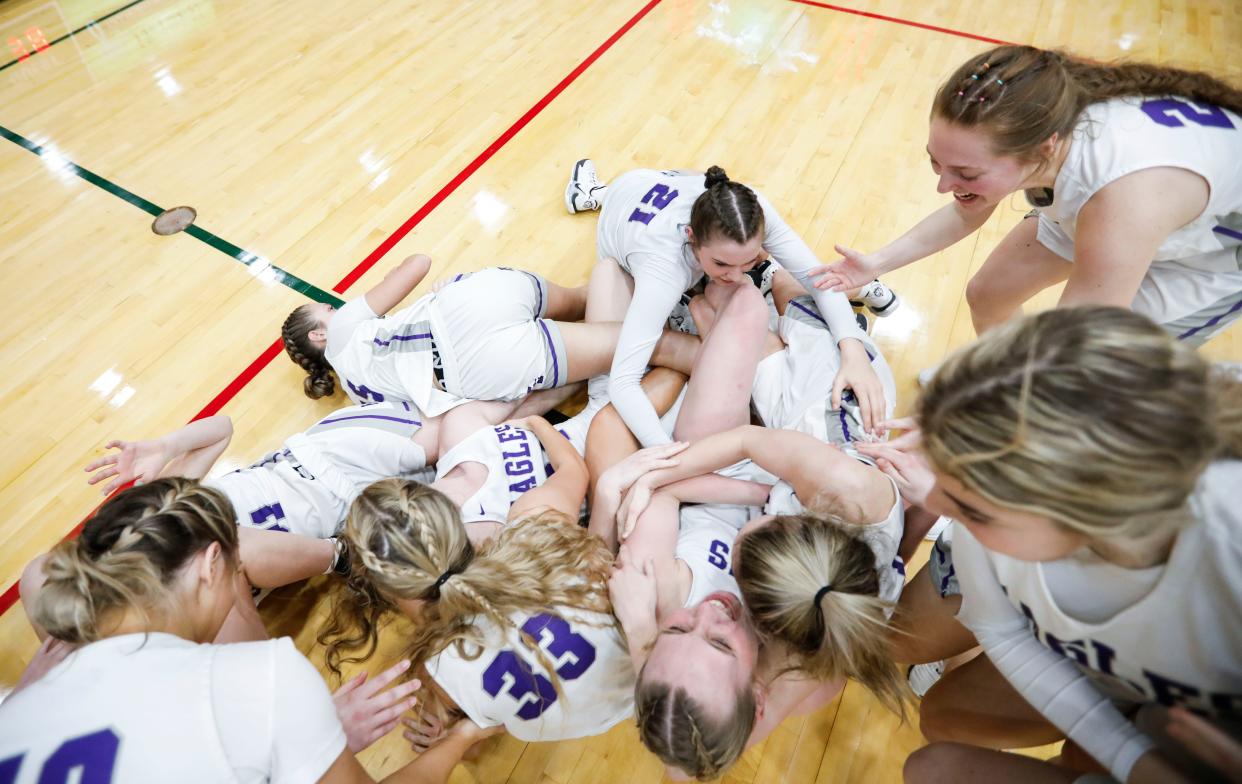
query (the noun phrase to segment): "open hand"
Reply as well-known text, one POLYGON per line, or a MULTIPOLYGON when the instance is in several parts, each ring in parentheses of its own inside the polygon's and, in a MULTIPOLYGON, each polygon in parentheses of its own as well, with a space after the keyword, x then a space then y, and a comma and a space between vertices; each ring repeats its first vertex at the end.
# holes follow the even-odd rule
POLYGON ((354 754, 364 749, 397 726, 403 714, 415 706, 417 698, 411 695, 421 687, 419 680, 412 680, 387 689, 385 688, 409 669, 411 663, 404 659, 371 679, 365 671, 343 685, 333 694, 333 701, 346 734, 349 748, 354 754))
POLYGON ((156 479, 169 460, 168 455, 162 443, 158 440, 129 441, 113 440, 104 445, 106 449, 116 449, 120 452, 108 454, 87 464, 84 470, 88 473, 94 472, 88 479, 88 484, 94 485, 108 479, 113 480, 102 488, 102 494, 107 495, 131 481, 139 485, 156 479))
POLYGON ((870 256, 840 245, 834 245, 834 249, 843 257, 835 261, 810 271, 809 275, 817 279, 813 284, 816 289, 845 292, 860 288, 878 277, 881 272, 880 266, 870 256))

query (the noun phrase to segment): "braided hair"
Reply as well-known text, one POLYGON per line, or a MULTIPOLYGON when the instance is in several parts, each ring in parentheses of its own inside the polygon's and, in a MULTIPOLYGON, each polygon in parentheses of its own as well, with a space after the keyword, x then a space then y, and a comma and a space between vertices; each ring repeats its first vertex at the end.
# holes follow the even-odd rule
POLYGON ((1083 111, 1091 104, 1112 98, 1130 96, 1178 96, 1219 106, 1242 114, 1242 91, 1206 73, 1142 63, 1107 64, 1089 61, 1061 51, 1008 45, 994 48, 965 61, 940 87, 934 99, 932 115, 964 127, 981 126, 988 132, 994 153, 1027 161, 1040 161, 1039 146, 1054 134, 1063 140, 1074 130, 1083 111))
POLYGON ((342 663, 366 660, 376 651, 380 619, 401 599, 425 601, 424 614, 411 642, 409 656, 416 667, 453 644, 468 659, 482 654, 485 626, 476 622, 481 615, 502 628, 514 629, 551 676, 556 671, 533 639, 516 627, 511 615, 546 613, 565 606, 609 615, 611 609, 606 588, 612 561, 602 542, 560 514, 548 512, 510 526, 477 552, 471 544, 457 506, 440 491, 416 482, 393 478, 372 483, 352 504, 344 530, 352 559, 346 599, 336 604, 332 618, 318 638, 327 645, 326 663, 338 675, 342 663))
POLYGON ((286 352, 292 360, 308 374, 304 382, 304 393, 313 400, 332 395, 335 390, 335 381, 332 368, 325 358, 323 349, 310 341, 309 332, 321 326, 314 315, 312 304, 308 303, 297 308, 288 316, 282 326, 282 341, 286 352))
POLYGON ((54 638, 73 643, 90 643, 102 638, 101 628, 118 614, 133 609, 150 620, 151 611, 170 611, 171 584, 179 570, 192 558, 217 541, 228 563, 235 564, 238 545, 234 509, 221 492, 185 478, 162 478, 126 490, 106 502, 85 525, 79 538, 62 542, 50 551, 43 565, 47 580, 31 603, 31 618, 54 638))
POLYGON ((712 718, 684 688, 645 677, 645 669, 639 673, 635 696, 635 715, 640 738, 645 747, 667 765, 677 768, 699 780, 713 780, 735 763, 745 749, 756 719, 757 703, 753 690, 747 685, 738 690, 731 715, 722 720, 712 718))
POLYGON ((764 213, 755 192, 743 184, 731 180, 720 166, 710 166, 705 175, 705 191, 695 200, 691 213, 690 224, 696 243, 701 244, 719 236, 743 245, 756 236, 762 236, 765 230, 764 213))

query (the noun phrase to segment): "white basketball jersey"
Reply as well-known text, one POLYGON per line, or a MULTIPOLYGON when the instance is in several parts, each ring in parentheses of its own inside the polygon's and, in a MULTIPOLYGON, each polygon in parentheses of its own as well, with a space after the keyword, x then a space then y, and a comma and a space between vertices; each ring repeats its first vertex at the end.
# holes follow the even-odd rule
POLYGON ((225 494, 233 505, 240 525, 319 538, 336 536, 352 502, 369 484, 386 477, 418 477, 426 466, 424 449, 411 440, 422 426, 416 410, 406 403, 347 407, 330 414, 305 432, 289 437, 282 448, 250 466, 203 482, 225 494))
POLYGON ((561 613, 511 617, 514 624, 534 638, 552 666, 560 683, 559 695, 547 669, 524 643, 515 628, 498 629, 492 621, 480 617, 475 623, 483 628, 488 642, 478 657, 466 658, 452 645, 426 663, 427 671, 470 719, 484 728, 504 725, 509 734, 523 741, 554 741, 599 735, 632 714, 635 677, 630 657, 613 617, 564 609, 561 613))
POLYGON ((222 646, 200 645, 162 632, 111 637, 79 649, 39 680, 8 698, 0 709, 0 781, 13 784, 141 782, 286 782, 293 784, 316 781, 345 748, 345 737, 324 681, 287 638, 222 646))
POLYGON ((717 592, 725 592, 741 598, 740 591, 732 571, 732 550, 739 531, 750 519, 759 515, 758 508, 715 504, 682 505, 680 512, 680 524, 675 556, 685 564, 690 571, 692 582, 684 606, 688 608, 696 607, 708 596, 717 592))
POLYGON ((1126 174, 1152 167, 1177 167, 1196 173, 1208 183, 1210 191, 1207 207, 1197 219, 1167 236, 1154 257, 1159 261, 1179 261, 1184 266, 1209 272, 1238 272, 1242 264, 1240 256, 1214 253, 1230 246, 1242 254, 1242 118, 1231 111, 1177 97, 1126 97, 1093 104, 1086 109, 1073 135, 1068 154, 1055 182, 1053 204, 1040 210, 1042 215, 1055 221, 1073 239, 1080 210, 1097 191, 1126 174))
MULTIPOLYGON (((339 376, 351 398, 360 402, 378 402, 412 401, 425 416, 438 415, 466 401, 435 388, 433 371, 433 335, 428 311, 435 293, 424 296, 411 305, 389 316, 358 320, 345 339, 335 340, 329 325, 329 342, 325 357, 339 376)), ((356 300, 345 307, 355 307, 366 300, 356 300)))
MULTIPOLYGON (((1050 565, 1020 560, 986 550, 960 525, 954 536, 954 550, 959 572, 966 562, 956 557, 963 540, 982 551, 1004 591, 1005 599, 1027 618, 1034 636, 1046 647, 1067 658, 1092 677, 1098 689, 1114 699, 1139 703, 1154 702, 1167 706, 1179 705, 1194 711, 1236 719, 1242 716, 1242 510, 1237 489, 1242 483, 1242 461, 1220 461, 1209 466, 1191 500, 1195 521, 1180 532, 1160 577, 1144 596, 1097 622, 1083 622, 1063 609, 1074 598, 1056 596, 1050 565)), ((1094 579, 1107 579, 1108 570, 1123 571, 1106 563, 1094 579)), ((963 616, 970 614, 971 597, 964 596, 963 616)))
POLYGON ((487 468, 488 474, 482 486, 461 507, 463 523, 492 522, 507 524, 510 507, 524 493, 542 484, 551 472, 543 449, 537 437, 530 431, 508 425, 481 428, 443 454, 437 464, 437 476, 442 477, 458 465, 469 462, 479 463, 487 468))
MULTIPOLYGON (((904 530, 904 505, 894 482, 893 489, 895 500, 884 520, 866 526, 848 526, 852 530, 857 532, 875 554, 877 572, 880 584, 879 599, 896 603, 902 591, 906 574, 904 562, 898 552, 904 530)), ((780 480, 773 488, 763 512, 772 515, 799 515, 807 511, 789 483, 780 480)))

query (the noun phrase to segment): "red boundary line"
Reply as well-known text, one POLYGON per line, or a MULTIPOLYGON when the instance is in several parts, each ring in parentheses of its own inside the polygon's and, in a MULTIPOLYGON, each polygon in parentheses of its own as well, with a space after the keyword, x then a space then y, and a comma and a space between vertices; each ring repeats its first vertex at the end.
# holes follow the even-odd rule
MULTIPOLYGON (((493 156, 623 36, 648 14, 662 0, 651 0, 486 148, 334 286, 333 291, 342 294, 372 267, 476 171, 493 156)), ((189 421, 194 421, 216 414, 263 370, 283 349, 282 341, 278 339, 255 359, 189 421)), ((789 0, 800 4, 904 25, 1000 45, 1008 43, 1002 40, 885 15, 808 0, 789 0)), ((16 581, 0 595, 0 615, 7 613, 19 598, 19 585, 16 581)), ((71 539, 79 534, 85 522, 99 507, 95 507, 64 539, 71 539)), ((112 493, 126 489, 127 485, 112 493)))
MULTIPOLYGON (((476 157, 332 288, 341 294, 351 286, 476 171, 492 157, 588 68, 663 0, 650 1, 614 33, 476 157)), ((267 348, 189 421, 194 421, 217 414, 238 392, 252 381, 283 349, 282 341, 278 339, 267 348)), ((0 615, 6 613, 19 599, 19 584, 15 582, 0 595, 0 615)), ((99 507, 95 507, 64 539, 74 538, 80 532, 85 522, 99 507)), ((113 493, 126 489, 128 484, 113 493)))
POLYGON ((896 17, 829 4, 812 0, 789 0, 793 2, 809 6, 895 23, 922 29, 937 32, 999 45, 1009 45, 1011 42, 949 28, 932 25, 896 17))

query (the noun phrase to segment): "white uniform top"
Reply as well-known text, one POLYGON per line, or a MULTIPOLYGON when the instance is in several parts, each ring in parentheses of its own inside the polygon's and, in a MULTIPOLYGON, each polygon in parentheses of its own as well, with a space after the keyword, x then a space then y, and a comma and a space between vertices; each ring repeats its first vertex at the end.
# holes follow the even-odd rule
POLYGON ((325 357, 342 381, 347 394, 357 402, 412 402, 425 416, 435 416, 467 401, 437 388, 434 383, 432 348, 434 344, 429 312, 435 293, 424 296, 411 305, 387 317, 377 316, 363 297, 350 301, 334 314, 328 324, 325 357))
MULTIPOLYGON (((562 690, 559 696, 547 670, 512 627, 501 630, 489 619, 477 618, 475 624, 484 628, 487 642, 480 656, 464 657, 453 644, 427 662, 427 671, 469 718, 483 728, 503 725, 510 734, 523 741, 554 741, 599 735, 632 714, 635 678, 631 660, 614 618, 605 615, 565 609, 554 615, 512 616, 513 623, 534 637, 554 668, 562 690)), ((467 654, 480 653, 468 648, 467 654)))
POLYGON ((1176 167, 1196 173, 1210 185, 1209 201, 1201 216, 1170 234, 1159 247, 1134 307, 1160 323, 1173 321, 1242 288, 1242 117, 1214 106, 1194 103, 1181 98, 1127 97, 1100 102, 1087 107, 1076 129, 1065 161, 1055 181, 1052 205, 1040 209, 1039 241, 1072 262, 1078 215, 1086 202, 1102 188, 1127 174, 1152 167, 1176 167))
MULTIPOLYGON (((1019 560, 987 550, 959 522, 953 532, 953 557, 964 600, 958 618, 974 633, 992 661, 1026 700, 1122 781, 1127 781, 1132 765, 1153 744, 1114 708, 1112 702, 1179 705, 1215 716, 1237 719, 1242 713, 1242 508, 1237 501, 1237 487, 1242 484, 1242 461, 1220 461, 1208 467, 1190 501, 1195 521, 1180 532, 1161 575, 1148 591, 1117 606, 1104 618, 1094 609, 1092 622, 1067 609, 1084 600, 1063 590, 1077 584, 1056 579, 1058 569, 1082 569, 1071 559, 1046 563, 1019 560)), ((1127 580, 1122 567, 1095 563, 1093 582, 1108 581, 1110 571, 1127 580)))
POLYGON ((713 504, 683 505, 680 512, 680 525, 675 554, 689 569, 692 581, 684 606, 688 608, 696 607, 712 593, 727 592, 741 599, 740 590, 732 571, 732 549, 739 531, 751 519, 759 515, 759 510, 753 507, 713 504))
MULTIPOLYGON (((894 503, 885 519, 876 523, 862 526, 850 526, 872 550, 876 559, 876 567, 880 585, 879 598, 887 602, 894 603, 899 599, 905 583, 905 564, 898 552, 904 529, 904 505, 894 482, 894 503)), ((792 486, 782 480, 773 487, 763 513, 773 515, 801 515, 807 510, 795 494, 792 486)), ((887 612, 891 615, 892 607, 887 612)))
POLYGON ((225 494, 233 504, 239 525, 294 533, 319 539, 336 535, 353 500, 370 484, 382 478, 415 476, 426 467, 425 451, 411 439, 421 427, 421 417, 410 403, 346 407, 327 416, 306 431, 287 438, 283 449, 272 453, 253 465, 203 482, 225 494))
POLYGON ((0 710, 0 779, 17 784, 33 784, 37 781, 128 782, 286 782, 294 784, 316 781, 345 749, 346 738, 324 681, 288 638, 223 645, 201 645, 164 633, 115 636, 76 650, 41 679, 7 699, 0 710))
MULTIPOLYGON (((670 437, 660 428, 655 412, 638 385, 671 311, 683 292, 703 276, 686 236, 693 202, 704 190, 704 174, 635 169, 610 182, 598 223, 597 245, 600 258, 614 258, 635 280, 634 295, 623 325, 611 369, 610 397, 615 407, 636 437, 647 447, 671 442, 670 437)), ((844 294, 813 289, 808 272, 822 264, 813 252, 761 194, 757 194, 764 212, 765 226, 764 247, 783 268, 795 276, 813 295, 837 339, 864 338, 844 294)))
POLYGON ((461 507, 463 523, 492 522, 507 524, 510 507, 524 493, 542 484, 552 472, 538 438, 531 431, 506 425, 481 428, 443 454, 437 463, 437 477, 442 477, 458 465, 468 462, 480 463, 487 468, 488 474, 483 484, 461 507))

